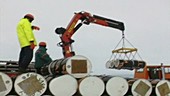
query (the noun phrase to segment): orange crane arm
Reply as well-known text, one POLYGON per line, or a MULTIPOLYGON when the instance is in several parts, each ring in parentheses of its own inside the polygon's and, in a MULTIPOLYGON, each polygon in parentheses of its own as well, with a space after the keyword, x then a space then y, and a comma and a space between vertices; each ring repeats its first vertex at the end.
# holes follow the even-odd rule
POLYGON ((66 29, 61 27, 56 29, 55 32, 60 35, 61 42, 57 44, 61 47, 62 47, 63 53, 63 54, 65 58, 70 57, 75 55, 74 51, 72 51, 72 49, 71 44, 75 41, 71 39, 72 35, 84 24, 89 25, 91 23, 92 23, 104 26, 109 27, 115 28, 120 30, 123 31, 125 30, 124 25, 122 22, 117 21, 105 18, 100 16, 94 15, 92 16, 90 13, 86 12, 78 12, 80 13, 75 13, 75 14, 71 21, 67 27, 66 29), (80 23, 77 22, 81 21, 80 22, 80 23))

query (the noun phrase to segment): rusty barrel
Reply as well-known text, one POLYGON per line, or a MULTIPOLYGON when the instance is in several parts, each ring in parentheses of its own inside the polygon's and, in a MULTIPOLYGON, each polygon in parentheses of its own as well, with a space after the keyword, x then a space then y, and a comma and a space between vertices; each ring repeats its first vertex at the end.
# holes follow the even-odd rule
POLYGON ((46 90, 47 88, 47 83, 44 77, 39 74, 32 72, 27 72, 29 73, 24 73, 16 77, 18 78, 15 79, 14 86, 15 92, 20 96, 42 96, 46 90))
POLYGON ((48 68, 48 72, 53 75, 58 75, 69 74, 76 78, 81 78, 89 75, 91 71, 92 67, 92 65, 89 59, 83 56, 79 55, 74 55, 76 56, 60 59, 58 59, 51 62, 47 67, 48 68))

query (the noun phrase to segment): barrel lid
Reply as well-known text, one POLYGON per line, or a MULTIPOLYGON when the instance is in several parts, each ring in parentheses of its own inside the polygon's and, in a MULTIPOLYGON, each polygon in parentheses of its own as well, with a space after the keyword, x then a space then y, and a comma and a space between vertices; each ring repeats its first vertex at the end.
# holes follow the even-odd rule
POLYGON ((81 95, 84 96, 101 96, 103 94, 105 87, 105 85, 103 81, 98 77, 92 76, 88 76, 90 77, 87 77, 82 80, 81 81, 79 85, 79 90, 81 95))
POLYGON ((128 83, 124 78, 120 77, 113 77, 109 79, 106 84, 106 90, 109 95, 110 96, 124 96, 127 92, 129 87, 128 83))
POLYGON ((70 75, 61 75, 63 76, 56 77, 52 79, 49 83, 49 89, 51 93, 55 96, 73 96, 73 94, 75 94, 77 90, 78 84, 77 85, 77 80, 73 77, 70 75))

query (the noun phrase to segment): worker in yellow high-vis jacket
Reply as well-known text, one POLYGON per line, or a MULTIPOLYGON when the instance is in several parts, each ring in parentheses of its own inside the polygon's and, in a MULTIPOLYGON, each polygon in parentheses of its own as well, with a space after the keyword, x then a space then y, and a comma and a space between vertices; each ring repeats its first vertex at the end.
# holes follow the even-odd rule
POLYGON ((36 40, 33 33, 33 30, 39 30, 40 28, 36 26, 32 26, 31 24, 34 19, 34 16, 31 14, 26 14, 19 22, 17 26, 17 31, 18 39, 20 44, 21 50, 19 56, 19 73, 23 73, 26 72, 27 68, 31 61, 33 57, 33 51, 35 47, 37 44, 36 40))

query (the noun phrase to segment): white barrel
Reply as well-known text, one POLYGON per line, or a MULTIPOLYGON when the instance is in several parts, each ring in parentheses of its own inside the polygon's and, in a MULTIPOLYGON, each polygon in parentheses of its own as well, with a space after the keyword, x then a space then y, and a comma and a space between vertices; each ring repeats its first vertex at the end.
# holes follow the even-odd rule
POLYGON ((81 78, 89 75, 91 71, 92 67, 92 65, 89 59, 83 56, 79 55, 75 55, 75 56, 62 59, 59 59, 54 61, 49 64, 48 69, 49 73, 55 75, 53 74, 58 75, 69 74, 76 78, 81 78))
POLYGON ((56 77, 49 82, 49 89, 51 93, 55 96, 72 96, 76 93, 78 85, 77 80, 75 78, 70 75, 61 75, 63 76, 56 77))
POLYGON ((157 96, 170 96, 170 82, 167 80, 162 80, 158 82, 156 86, 155 91, 157 96))
POLYGON ((129 87, 128 83, 124 78, 120 77, 113 77, 109 79, 106 84, 106 92, 107 92, 109 96, 124 96, 127 92, 129 87))
POLYGON ((90 77, 87 77, 80 81, 79 87, 79 91, 82 96, 101 96, 103 94, 105 87, 105 85, 103 81, 98 77, 92 76, 88 76, 90 77))
POLYGON ((40 96, 46 91, 47 87, 47 83, 43 76, 40 75, 36 73, 30 72, 28 73, 24 73, 18 76, 15 80, 14 86, 16 93, 20 96, 40 96))
POLYGON ((69 59, 68 60, 66 64, 66 68, 67 72, 76 78, 81 78, 89 75, 91 71, 92 67, 92 65, 89 59, 83 56, 77 55, 75 56, 74 56, 69 59))
POLYGON ((12 90, 13 84, 12 80, 11 79, 7 74, 0 72, 0 96, 5 96, 12 90))
POLYGON ((152 86, 150 82, 148 80, 144 79, 139 79, 135 81, 132 86, 131 91, 133 95, 134 96, 150 96, 152 91, 152 86))

